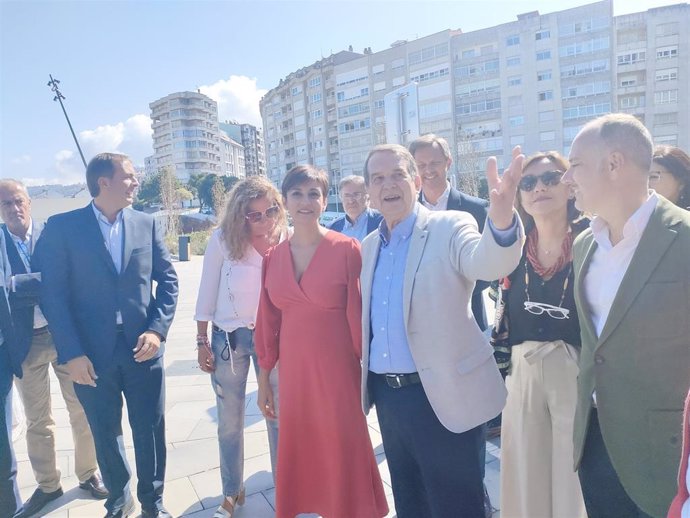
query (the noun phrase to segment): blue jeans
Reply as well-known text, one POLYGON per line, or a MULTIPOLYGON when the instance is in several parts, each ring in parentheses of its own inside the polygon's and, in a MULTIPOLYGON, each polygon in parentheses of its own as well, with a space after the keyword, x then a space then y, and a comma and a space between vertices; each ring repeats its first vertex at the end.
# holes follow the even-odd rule
POLYGON ((0 517, 12 517, 22 507, 16 480, 17 470, 16 462, 12 446, 11 429, 11 409, 12 401, 10 395, 13 377, 9 363, 9 356, 6 349, 9 345, 5 344, 0 347, 0 401, 2 405, 0 412, 0 517))
MULTIPOLYGON (((240 328, 234 334, 236 346, 234 352, 226 342, 226 333, 218 330, 214 325, 211 346, 214 354, 215 370, 211 376, 212 385, 216 394, 218 421, 218 437, 220 453, 220 468, 224 496, 236 496, 243 486, 244 448, 244 429, 246 386, 251 358, 257 375, 259 370, 254 345, 253 332, 246 328, 240 328)), ((266 419, 272 469, 275 480, 278 437, 278 419, 266 419)), ((278 408, 277 368, 271 374, 271 379, 277 412, 278 408)))

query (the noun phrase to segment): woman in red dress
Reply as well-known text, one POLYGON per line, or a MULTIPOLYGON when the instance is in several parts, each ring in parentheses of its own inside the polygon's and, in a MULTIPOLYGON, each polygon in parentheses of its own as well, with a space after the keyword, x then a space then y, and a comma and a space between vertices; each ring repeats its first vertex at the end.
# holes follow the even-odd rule
POLYGON ((380 518, 389 512, 360 401, 361 301, 359 278, 361 263, 359 245, 355 240, 319 226, 319 217, 327 204, 328 180, 325 173, 310 166, 295 166, 288 172, 282 184, 282 193, 294 225, 294 233, 289 239, 271 249, 264 259, 262 291, 259 305, 255 343, 260 367, 258 401, 262 413, 269 418, 276 418, 269 379, 270 371, 280 362, 279 390, 280 394, 279 437, 276 490, 276 518, 292 518, 301 513, 316 513, 326 518, 380 518))

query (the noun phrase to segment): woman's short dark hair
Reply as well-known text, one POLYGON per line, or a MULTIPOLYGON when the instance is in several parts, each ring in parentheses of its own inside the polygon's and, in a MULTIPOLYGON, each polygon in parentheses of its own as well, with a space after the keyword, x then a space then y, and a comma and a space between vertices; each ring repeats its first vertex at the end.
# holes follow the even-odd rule
POLYGON ((100 188, 98 184, 98 179, 102 177, 112 178, 114 174, 116 164, 121 164, 126 161, 131 161, 127 155, 115 153, 101 153, 92 158, 87 167, 86 172, 86 180, 88 189, 92 197, 97 197, 100 192, 100 188))
MULTIPOLYGON (((538 152, 528 157, 524 160, 522 169, 523 173, 529 166, 546 159, 554 165, 556 169, 565 173, 569 167, 569 163, 567 159, 557 151, 550 151, 546 152, 538 152)), ((515 204, 518 212, 527 233, 535 226, 534 219, 524 209, 521 202, 521 194, 518 189, 515 204)), ((583 217, 583 213, 575 207, 575 198, 569 198, 567 204, 567 220, 571 226, 583 217)))
POLYGON ((315 167, 309 164, 295 165, 285 176, 282 183, 281 190, 283 197, 287 199, 287 193, 296 186, 312 181, 316 182, 323 194, 324 198, 327 198, 329 189, 329 182, 327 174, 322 170, 315 167))
POLYGON ((683 186, 679 195, 678 205, 684 208, 690 207, 690 156, 678 147, 663 145, 658 145, 654 148, 653 157, 653 162, 663 167, 679 181, 683 186))

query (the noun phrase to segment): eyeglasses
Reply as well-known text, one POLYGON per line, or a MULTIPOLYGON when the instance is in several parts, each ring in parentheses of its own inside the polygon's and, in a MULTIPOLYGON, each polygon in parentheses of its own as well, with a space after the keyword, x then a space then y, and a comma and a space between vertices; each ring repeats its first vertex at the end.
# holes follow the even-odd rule
POLYGON ((263 220, 264 218, 269 219, 275 219, 278 215, 280 211, 280 207, 277 205, 273 205, 275 206, 270 207, 263 212, 257 211, 250 212, 245 215, 245 219, 251 223, 257 223, 263 220))
POLYGON ((540 180, 544 186, 554 186, 559 184, 564 173, 564 172, 556 170, 544 172, 540 175, 526 175, 521 178, 518 185, 519 189, 524 192, 531 192, 536 186, 538 181, 540 180))
POLYGON ((570 310, 559 306, 555 306, 545 303, 525 301, 524 304, 524 309, 529 312, 535 315, 540 315, 546 312, 549 317, 556 319, 568 319, 570 310))
POLYGON ((353 200, 360 201, 364 198, 366 194, 363 192, 355 192, 351 193, 346 193, 342 194, 342 197, 346 200, 353 200))

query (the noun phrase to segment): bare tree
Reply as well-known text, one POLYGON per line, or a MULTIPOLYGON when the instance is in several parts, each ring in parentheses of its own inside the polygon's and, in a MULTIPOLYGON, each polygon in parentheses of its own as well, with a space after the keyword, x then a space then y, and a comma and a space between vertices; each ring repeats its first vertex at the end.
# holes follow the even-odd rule
POLYGON ((159 179, 161 205, 166 214, 166 236, 176 236, 178 233, 178 217, 176 211, 181 201, 180 184, 171 166, 166 166, 160 169, 160 181, 159 179))
POLYGON ((457 156, 456 160, 457 178, 457 188, 461 191, 469 195, 478 196, 480 192, 481 178, 477 166, 481 156, 480 153, 473 143, 470 137, 461 132, 457 140, 457 156))
POLYGON ((211 190, 211 198, 212 200, 214 213, 215 213, 217 218, 219 218, 223 210, 225 201, 226 191, 223 181, 220 177, 216 177, 211 190))

